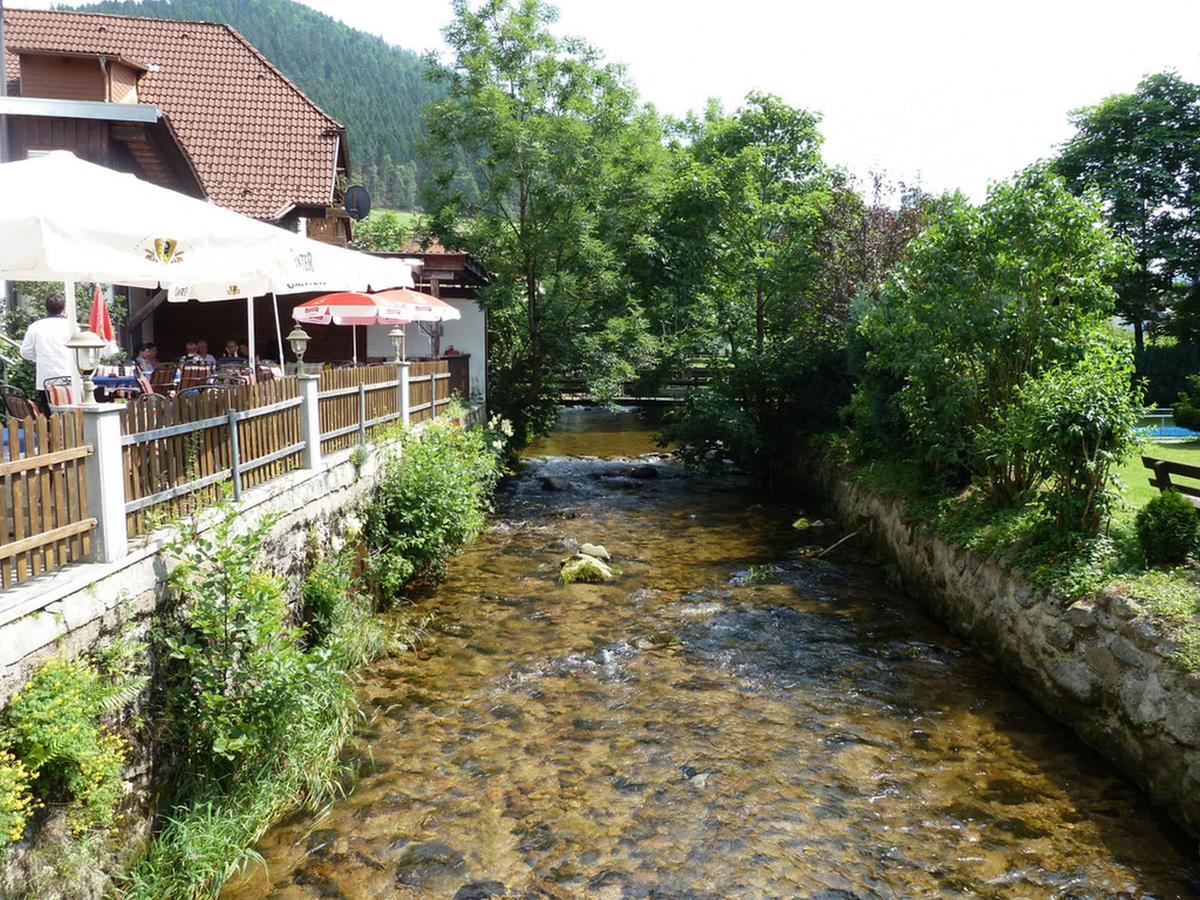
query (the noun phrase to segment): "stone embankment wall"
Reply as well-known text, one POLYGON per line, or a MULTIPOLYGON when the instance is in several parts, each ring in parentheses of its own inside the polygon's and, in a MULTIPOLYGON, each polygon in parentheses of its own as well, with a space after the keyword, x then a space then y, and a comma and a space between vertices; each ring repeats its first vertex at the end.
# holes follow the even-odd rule
POLYGON ((1173 644, 1129 599, 1112 589, 1070 602, 1049 591, 1033 589, 1021 573, 973 552, 952 546, 926 529, 906 520, 900 502, 868 493, 844 472, 825 468, 821 481, 827 498, 846 528, 864 528, 875 548, 894 560, 906 590, 924 602, 955 630, 970 639, 977 650, 1000 665, 1011 679, 1050 713, 1073 728, 1082 739, 1108 757, 1194 835, 1200 835, 1200 675, 1186 673, 1172 660, 1173 644))

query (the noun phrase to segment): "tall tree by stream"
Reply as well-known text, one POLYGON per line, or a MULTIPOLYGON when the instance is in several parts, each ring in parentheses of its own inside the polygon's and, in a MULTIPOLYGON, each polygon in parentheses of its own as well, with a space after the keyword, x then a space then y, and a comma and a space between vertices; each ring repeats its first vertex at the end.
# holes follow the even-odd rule
POLYGON ((495 276, 481 300, 490 312, 493 331, 492 398, 527 433, 543 429, 553 415, 550 380, 576 366, 605 343, 597 338, 611 327, 621 330, 640 315, 627 284, 625 248, 637 243, 636 233, 647 226, 638 212, 647 205, 664 150, 655 116, 641 109, 622 69, 603 63, 598 52, 580 40, 556 38, 549 29, 556 11, 539 0, 489 0, 477 9, 465 0, 454 0, 454 19, 444 32, 454 60, 447 69, 430 60, 430 76, 442 80, 446 96, 428 107, 426 153, 436 164, 424 195, 431 231, 447 245, 467 250, 495 276), (475 194, 463 188, 464 166, 475 175, 475 194))

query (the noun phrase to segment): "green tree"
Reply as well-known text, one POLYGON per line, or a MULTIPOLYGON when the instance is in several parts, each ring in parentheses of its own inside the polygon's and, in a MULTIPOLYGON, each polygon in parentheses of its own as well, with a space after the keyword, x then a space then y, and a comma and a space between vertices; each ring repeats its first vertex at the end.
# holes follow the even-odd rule
MULTIPOLYGON (((1177 280, 1192 307, 1200 307, 1200 86, 1187 82, 1171 71, 1146 77, 1133 93, 1114 95, 1071 115, 1078 132, 1065 144, 1055 166, 1079 195, 1093 187, 1098 189, 1113 230, 1133 245, 1136 263, 1118 282, 1116 312, 1134 326, 1137 349, 1142 349, 1146 324, 1155 322, 1166 308, 1177 280)), ((1180 318, 1189 323, 1183 336, 1191 341, 1200 338, 1196 309, 1180 318)))
POLYGON ((622 205, 637 205, 638 182, 626 180, 630 142, 638 137, 658 139, 652 128, 634 129, 641 112, 620 68, 604 64, 596 51, 577 39, 558 39, 548 30, 556 11, 539 0, 488 0, 476 10, 465 0, 454 0, 454 19, 444 32, 455 59, 446 70, 431 62, 430 75, 442 79, 446 96, 429 107, 427 154, 436 161, 433 177, 426 182, 425 203, 432 232, 448 246, 460 247, 478 258, 496 279, 481 295, 494 327, 492 394, 525 434, 546 424, 550 380, 578 360, 575 339, 623 308, 630 292, 622 280, 622 257, 608 229, 618 218, 613 210, 622 205), (474 191, 468 190, 463 174, 473 175, 474 191))
POLYGON ((370 251, 385 251, 398 252, 403 250, 411 236, 411 232, 400 215, 393 210, 377 210, 363 220, 355 224, 352 246, 358 249, 370 251))
POLYGON ((900 388, 895 398, 919 454, 945 476, 973 476, 996 502, 1015 503, 1050 475, 1056 461, 1047 456, 1044 442, 1031 437, 1020 414, 1020 393, 1026 383, 1053 369, 1074 365, 1105 328, 1116 296, 1112 284, 1128 265, 1128 251, 1104 223, 1098 198, 1080 199, 1068 193, 1062 180, 1040 167, 1031 167, 1011 181, 993 186, 982 206, 974 207, 959 195, 945 200, 865 312, 859 328, 868 345, 868 369, 890 377, 900 388))

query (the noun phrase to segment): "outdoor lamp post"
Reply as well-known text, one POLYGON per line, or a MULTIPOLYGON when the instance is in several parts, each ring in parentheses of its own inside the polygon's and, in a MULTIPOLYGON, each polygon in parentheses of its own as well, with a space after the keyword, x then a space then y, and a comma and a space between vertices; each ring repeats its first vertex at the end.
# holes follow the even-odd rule
POLYGON ((297 324, 287 337, 290 346, 297 360, 297 368, 302 375, 304 369, 303 359, 310 336, 297 324))
POLYGON ((99 364, 101 355, 107 344, 101 337, 92 331, 84 329, 77 332, 66 342, 66 346, 74 351, 79 372, 82 376, 83 404, 90 406, 95 404, 95 386, 91 376, 99 364))
POLYGON ((388 336, 391 340, 395 349, 396 357, 395 362, 399 363, 404 361, 405 339, 406 336, 404 326, 398 324, 388 332, 388 336))

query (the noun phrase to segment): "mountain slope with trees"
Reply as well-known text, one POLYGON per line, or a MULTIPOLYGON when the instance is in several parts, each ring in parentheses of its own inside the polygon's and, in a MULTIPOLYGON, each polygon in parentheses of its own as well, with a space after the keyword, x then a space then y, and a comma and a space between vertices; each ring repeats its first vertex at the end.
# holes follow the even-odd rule
POLYGON ((345 25, 293 0, 158 0, 106 0, 83 7, 86 11, 156 18, 225 22, 237 30, 321 107, 347 127, 352 167, 352 181, 366 185, 376 205, 409 209, 417 204, 418 191, 429 167, 417 147, 424 134, 420 110, 428 102, 438 98, 444 91, 425 77, 425 63, 419 53, 390 45, 380 38, 345 25))

